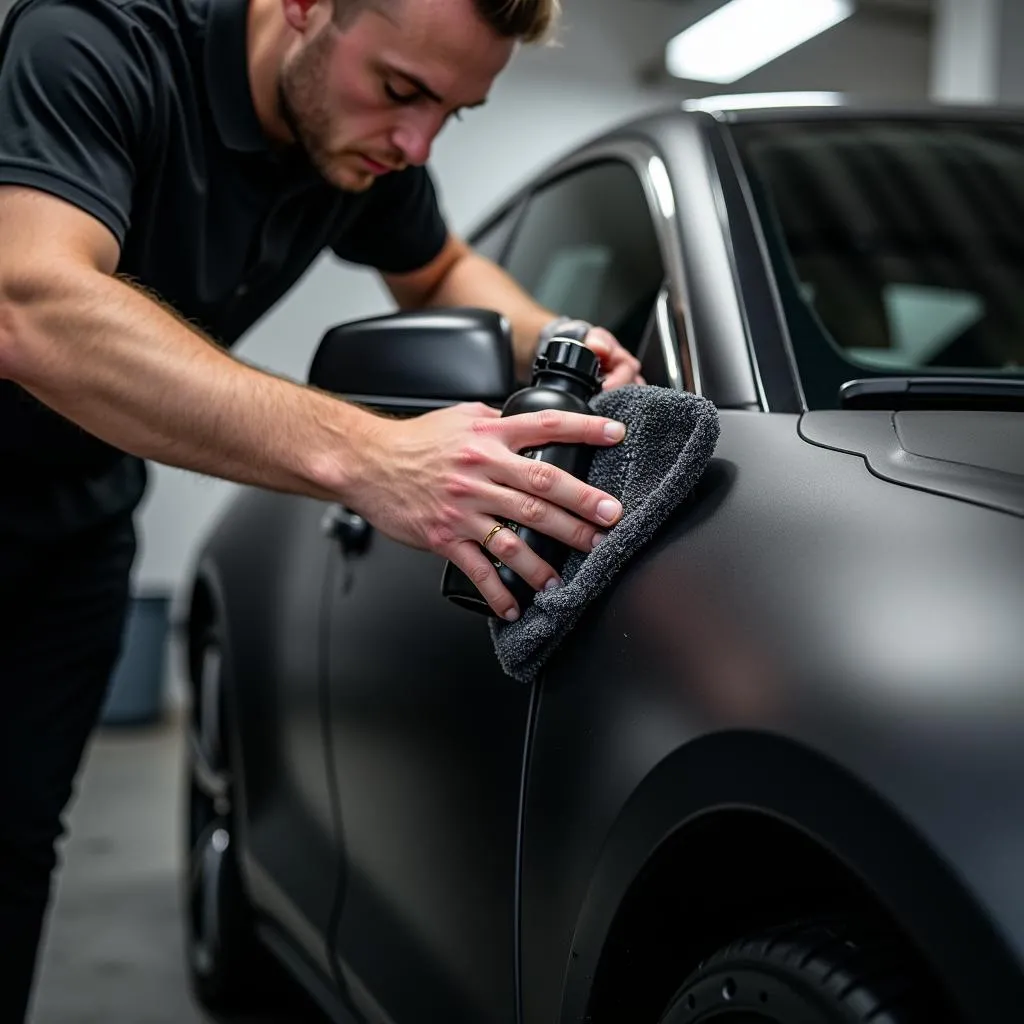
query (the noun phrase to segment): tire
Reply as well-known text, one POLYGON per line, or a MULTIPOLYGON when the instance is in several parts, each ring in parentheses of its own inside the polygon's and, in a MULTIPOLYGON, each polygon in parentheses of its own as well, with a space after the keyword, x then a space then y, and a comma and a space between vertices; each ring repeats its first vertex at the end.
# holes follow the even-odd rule
POLYGON ((833 923, 801 923, 787 927, 768 930, 737 940, 708 958, 681 986, 661 1019, 661 1024, 940 1024, 949 1020, 945 1013, 937 1011, 941 1003, 910 965, 907 956, 890 937, 858 938, 850 927, 833 923))
POLYGON ((286 990, 283 972, 257 939, 252 912, 244 891, 237 853, 237 832, 230 742, 232 733, 227 717, 226 676, 228 669, 226 651, 216 630, 211 627, 202 636, 186 749, 185 877, 184 882, 186 964, 193 996, 204 1009, 219 1015, 231 1015, 279 1001, 286 990))

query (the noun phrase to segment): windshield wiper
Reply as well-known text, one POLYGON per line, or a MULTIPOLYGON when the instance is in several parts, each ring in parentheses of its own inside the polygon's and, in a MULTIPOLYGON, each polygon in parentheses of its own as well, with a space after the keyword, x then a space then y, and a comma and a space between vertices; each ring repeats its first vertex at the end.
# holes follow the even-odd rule
POLYGON ((895 376, 857 379, 845 382, 839 389, 840 407, 846 409, 902 410, 907 409, 955 409, 1024 411, 1024 379, 1012 379, 969 377, 895 376))

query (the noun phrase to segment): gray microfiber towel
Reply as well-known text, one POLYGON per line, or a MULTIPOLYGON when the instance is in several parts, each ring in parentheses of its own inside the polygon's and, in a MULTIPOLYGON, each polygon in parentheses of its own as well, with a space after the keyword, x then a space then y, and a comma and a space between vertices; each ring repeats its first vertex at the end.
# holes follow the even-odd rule
POLYGON ((597 394, 590 404, 595 413, 626 423, 627 435, 619 445, 596 449, 587 482, 619 499, 624 515, 608 533, 605 541, 588 554, 572 550, 561 573, 563 586, 539 593, 515 623, 491 619, 491 634, 498 660, 506 673, 519 681, 531 683, 591 602, 601 594, 619 571, 649 540, 691 490, 710 461, 719 436, 719 419, 713 403, 692 394, 650 385, 629 385, 597 394))

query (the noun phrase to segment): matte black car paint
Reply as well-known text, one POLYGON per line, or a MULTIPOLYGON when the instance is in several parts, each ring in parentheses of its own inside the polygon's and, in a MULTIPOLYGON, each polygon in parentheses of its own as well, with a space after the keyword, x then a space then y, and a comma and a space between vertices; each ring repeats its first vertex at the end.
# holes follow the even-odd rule
MULTIPOLYGON (((971 1024, 1010 1021, 1024 1002, 1024 844, 1019 781, 1024 775, 1024 664, 1022 528, 1020 516, 979 501, 981 473, 1012 503, 1021 483, 1014 455, 960 473, 963 493, 879 474, 871 445, 894 426, 885 413, 786 414, 724 410, 717 456, 693 496, 570 636, 539 688, 524 807, 518 797, 531 694, 499 673, 482 620, 447 604, 436 591, 442 560, 373 536, 365 554, 348 558, 318 528, 325 504, 249 491, 232 506, 205 549, 199 573, 225 623, 233 658, 246 828, 242 838, 252 899, 269 924, 326 980, 336 972, 351 1006, 369 1020, 550 1024, 590 1013, 601 952, 621 902, 665 839, 703 814, 743 809, 792 826, 857 876, 924 954, 971 1024)), ((707 392, 724 408, 768 404, 758 376, 758 332, 738 298, 745 285, 723 197, 707 140, 710 114, 648 119, 608 138, 644 139, 663 156, 674 189, 689 322, 707 392)), ((905 423, 903 450, 926 462, 973 460, 947 445, 965 431, 951 413, 905 423)), ((676 893, 700 894, 706 879, 694 877, 676 893)), ((685 903, 665 906, 686 927, 685 903)))
POLYGON ((815 411, 804 415, 799 432, 810 443, 863 456, 869 469, 882 479, 1024 516, 1024 419, 1018 413, 992 412, 932 412, 919 410, 896 412, 870 411, 815 411))
POLYGON ((384 1008, 394 1020, 417 1020, 424 1006, 445 1022, 511 1022, 515 1001, 513 981, 516 855, 521 763, 530 693, 503 675, 494 657, 485 619, 448 603, 439 594, 442 560, 375 535, 369 556, 346 563, 332 556, 327 645, 331 680, 329 722, 344 841, 338 928, 331 938, 340 965, 386 1002, 384 1008))
MULTIPOLYGON (((930 919, 957 896, 936 891, 899 867, 899 835, 918 833, 953 860, 1020 953, 1024 948, 1024 882, 1019 873, 1024 831, 1005 828, 1020 812, 1016 782, 1024 768, 1024 752, 1017 742, 1024 703, 1020 685, 1024 638, 1014 624, 1024 603, 1024 576, 1005 556, 1022 532, 1014 517, 890 485, 870 475, 862 459, 800 443, 796 417, 722 412, 722 439, 697 497, 630 566, 610 597, 568 641, 545 679, 531 764, 524 857, 524 996, 527 1022, 556 1019, 566 966, 571 989, 595 965, 592 959, 571 960, 570 949, 588 889, 623 869, 602 859, 622 850, 629 879, 668 832, 693 815, 716 806, 744 806, 787 817, 843 858, 859 858, 876 893, 931 951, 944 978, 978 1001, 964 950, 930 919), (848 796, 873 808, 885 841, 867 827, 865 839, 876 847, 853 853, 841 792, 828 786, 828 775, 850 772, 848 796), (736 766, 729 787, 717 773, 726 751, 736 766), (792 778, 801 769, 822 783, 792 790, 792 778), (988 852, 996 836, 1002 853, 994 864, 988 852)), ((583 1002, 567 1007, 561 1020, 575 1020, 583 1002)), ((612 885, 607 899, 624 894, 612 885)))
POLYGON ((248 489, 241 500, 233 504, 209 541, 198 574, 214 595, 214 614, 222 617, 231 659, 232 712, 237 723, 240 819, 244 871, 259 876, 259 903, 269 916, 284 923, 306 957, 324 972, 329 965, 325 941, 337 871, 337 839, 333 825, 333 806, 323 759, 320 664, 320 601, 327 569, 330 543, 317 528, 324 503, 248 489))

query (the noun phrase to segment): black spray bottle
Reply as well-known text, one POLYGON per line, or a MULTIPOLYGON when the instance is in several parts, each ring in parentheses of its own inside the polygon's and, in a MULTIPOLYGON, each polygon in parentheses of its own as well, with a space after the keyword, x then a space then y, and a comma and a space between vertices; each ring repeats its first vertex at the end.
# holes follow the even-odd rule
MULTIPOLYGON (((600 363, 595 353, 574 337, 555 335, 539 350, 533 366, 531 384, 510 396, 503 407, 502 416, 508 416, 551 409, 594 415, 588 403, 601 389, 600 363)), ((520 455, 553 465, 580 479, 586 479, 594 453, 593 445, 554 443, 541 448, 521 451, 520 455)), ((456 604, 491 616, 495 614, 470 579, 452 563, 447 562, 442 579, 442 594, 456 604)), ((559 574, 570 551, 566 545, 539 531, 499 517, 498 521, 513 531, 559 574)), ((532 601, 535 591, 528 583, 501 562, 489 555, 503 583, 513 595, 523 612, 532 601)))

